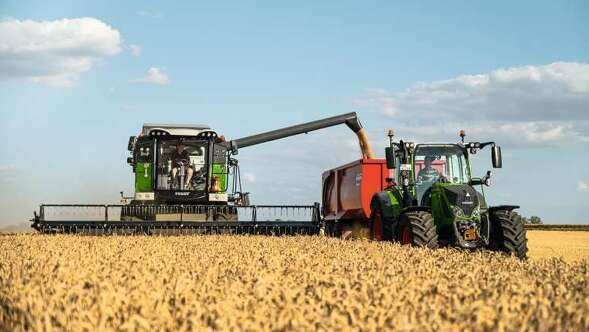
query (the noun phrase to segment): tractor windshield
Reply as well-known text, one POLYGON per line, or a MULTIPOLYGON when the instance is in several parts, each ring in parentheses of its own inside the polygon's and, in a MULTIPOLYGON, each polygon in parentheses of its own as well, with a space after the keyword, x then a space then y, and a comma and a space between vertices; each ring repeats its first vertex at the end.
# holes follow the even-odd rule
POLYGON ((465 184, 469 182, 469 172, 465 152, 462 148, 456 145, 417 145, 414 156, 416 190, 418 201, 421 201, 422 196, 431 186, 435 182, 440 182, 460 184, 465 184))
POLYGON ((207 161, 206 155, 207 143, 201 140, 197 140, 185 139, 181 140, 177 139, 166 139, 158 142, 157 153, 157 189, 162 190, 178 190, 203 191, 206 189, 207 169, 206 165, 207 161))

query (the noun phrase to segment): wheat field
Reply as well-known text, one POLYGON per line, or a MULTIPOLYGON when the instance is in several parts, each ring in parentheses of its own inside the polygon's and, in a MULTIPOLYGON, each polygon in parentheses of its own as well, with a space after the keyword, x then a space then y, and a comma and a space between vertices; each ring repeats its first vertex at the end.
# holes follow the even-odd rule
MULTIPOLYGON (((497 253, 481 252, 470 253, 451 249, 428 250, 362 240, 349 241, 320 237, 201 236, 163 237, 130 236, 126 237, 51 236, 29 235, 0 236, 0 330, 72 330, 76 331, 217 330, 260 331, 311 330, 328 331, 351 330, 446 331, 527 330, 550 331, 589 331, 589 267, 586 259, 536 258, 523 262, 497 253)), ((535 242, 536 235, 531 235, 531 244, 535 242)))
POLYGON ((529 231, 528 229, 527 234, 529 250, 529 256, 534 259, 555 257, 559 257, 570 262, 583 259, 589 260, 589 231, 529 231))

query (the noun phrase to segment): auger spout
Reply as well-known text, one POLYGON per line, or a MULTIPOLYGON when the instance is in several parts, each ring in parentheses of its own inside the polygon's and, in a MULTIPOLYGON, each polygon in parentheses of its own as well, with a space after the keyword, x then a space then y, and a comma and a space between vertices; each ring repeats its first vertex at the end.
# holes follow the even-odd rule
POLYGON ((239 149, 254 145, 276 140, 309 132, 338 125, 345 124, 357 135, 362 153, 362 159, 370 159, 374 158, 374 154, 370 144, 365 130, 361 124, 357 115, 355 112, 349 113, 327 118, 292 126, 274 130, 233 140, 229 142, 228 149, 236 154, 239 149))

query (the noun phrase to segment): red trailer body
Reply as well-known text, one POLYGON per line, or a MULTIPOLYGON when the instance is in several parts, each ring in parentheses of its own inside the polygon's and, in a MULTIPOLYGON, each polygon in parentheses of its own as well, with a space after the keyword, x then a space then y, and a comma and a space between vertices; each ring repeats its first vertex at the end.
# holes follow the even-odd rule
POLYGON ((390 173, 386 166, 386 161, 383 159, 365 159, 356 161, 324 172, 322 177, 323 179, 323 191, 322 195, 323 215, 326 222, 335 222, 365 220, 369 218, 371 213, 370 206, 371 199, 374 193, 381 191, 387 186, 386 178, 388 178, 390 173))

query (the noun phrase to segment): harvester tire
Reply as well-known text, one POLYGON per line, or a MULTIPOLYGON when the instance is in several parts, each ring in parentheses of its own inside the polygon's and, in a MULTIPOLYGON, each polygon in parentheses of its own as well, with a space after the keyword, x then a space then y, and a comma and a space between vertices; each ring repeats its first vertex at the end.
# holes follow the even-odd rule
POLYGON ((491 212, 490 216, 491 222, 490 239, 490 243, 489 247, 491 250, 504 252, 508 254, 512 254, 521 259, 526 259, 528 250, 527 245, 526 231, 525 231, 523 219, 517 212, 513 211, 500 210, 491 212))
POLYGON ((432 249, 438 248, 438 235, 436 226, 434 222, 434 219, 431 213, 424 211, 411 211, 402 215, 398 235, 398 241, 402 244, 408 244, 420 247, 426 247, 432 249))

